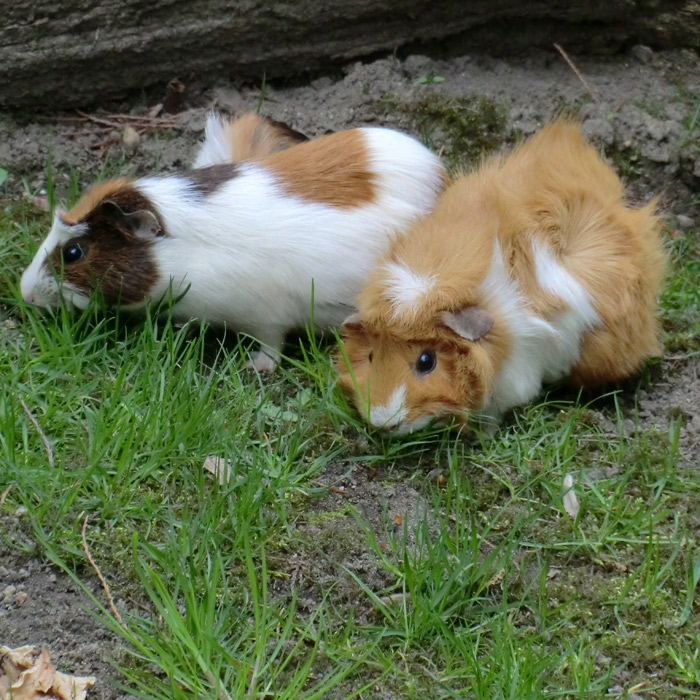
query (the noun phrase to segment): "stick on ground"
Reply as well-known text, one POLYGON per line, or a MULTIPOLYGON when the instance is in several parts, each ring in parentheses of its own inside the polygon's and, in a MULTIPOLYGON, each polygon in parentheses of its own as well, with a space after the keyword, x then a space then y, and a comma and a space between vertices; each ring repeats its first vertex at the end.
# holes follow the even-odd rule
POLYGON ((89 562, 93 568, 101 582, 109 603, 110 608, 114 616, 124 629, 128 629, 121 616, 116 608, 108 585, 99 568, 92 557, 86 541, 86 530, 88 521, 88 517, 86 515, 81 531, 83 547, 89 562))
POLYGON ((24 411, 43 440, 47 453, 49 465, 54 468, 55 462, 53 452, 49 441, 46 435, 41 428, 37 420, 27 406, 23 399, 19 399, 24 411))

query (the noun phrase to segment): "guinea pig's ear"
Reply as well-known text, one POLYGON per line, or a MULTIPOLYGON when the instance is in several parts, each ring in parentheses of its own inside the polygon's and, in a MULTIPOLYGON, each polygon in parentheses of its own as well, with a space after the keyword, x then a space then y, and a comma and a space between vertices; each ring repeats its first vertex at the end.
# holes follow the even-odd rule
POLYGON ((343 330, 345 331, 364 332, 364 327, 361 317, 359 313, 355 313, 350 316, 346 318, 342 325, 343 330))
POLYGON ((462 337, 470 341, 475 341, 485 336, 490 330, 493 324, 493 317, 487 312, 474 305, 468 305, 456 312, 443 312, 441 319, 443 324, 462 337))
POLYGON ((153 212, 145 209, 130 213, 124 212, 119 205, 115 202, 107 200, 100 205, 100 213, 117 227, 125 233, 129 233, 141 238, 151 238, 161 233, 161 227, 157 218, 153 212))

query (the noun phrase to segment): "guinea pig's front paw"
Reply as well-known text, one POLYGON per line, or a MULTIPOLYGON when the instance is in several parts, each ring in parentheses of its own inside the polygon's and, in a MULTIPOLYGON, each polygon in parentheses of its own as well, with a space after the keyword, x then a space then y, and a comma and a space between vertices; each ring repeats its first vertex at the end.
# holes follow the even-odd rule
POLYGON ((277 368, 278 360, 272 357, 263 351, 259 350, 252 353, 250 361, 245 365, 254 369, 259 372, 266 372, 264 373, 272 372, 277 368))

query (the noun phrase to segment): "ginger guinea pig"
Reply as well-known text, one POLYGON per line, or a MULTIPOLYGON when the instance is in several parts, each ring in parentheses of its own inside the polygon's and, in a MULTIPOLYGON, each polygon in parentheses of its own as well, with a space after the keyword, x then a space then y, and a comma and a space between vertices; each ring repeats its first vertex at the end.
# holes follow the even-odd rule
POLYGON ((247 333, 263 343, 263 351, 254 356, 254 365, 262 370, 275 368, 286 332, 306 325, 312 306, 317 328, 340 324, 354 308, 354 299, 378 259, 387 251, 391 241, 432 208, 446 178, 440 160, 413 137, 384 128, 359 128, 315 138, 286 148, 296 133, 267 121, 248 132, 259 136, 243 139, 250 160, 228 162, 241 156, 230 127, 210 116, 206 140, 195 162, 213 164, 174 174, 133 179, 120 178, 95 185, 72 210, 55 214, 53 227, 22 276, 21 293, 27 302, 51 307, 63 300, 82 309, 96 290, 107 305, 135 311, 169 297, 177 301, 171 309, 175 320, 201 319, 247 333))
POLYGON ((359 410, 372 425, 403 433, 422 427, 437 417, 497 419, 504 411, 537 397, 544 382, 567 378, 576 385, 589 387, 622 379, 636 372, 647 357, 658 353, 656 302, 666 263, 653 203, 637 209, 625 205, 623 186, 614 172, 582 138, 579 127, 559 121, 553 123, 505 157, 494 158, 474 173, 460 177, 444 192, 433 212, 396 240, 358 297, 359 313, 346 321, 344 349, 336 358, 341 384, 351 394, 359 410))

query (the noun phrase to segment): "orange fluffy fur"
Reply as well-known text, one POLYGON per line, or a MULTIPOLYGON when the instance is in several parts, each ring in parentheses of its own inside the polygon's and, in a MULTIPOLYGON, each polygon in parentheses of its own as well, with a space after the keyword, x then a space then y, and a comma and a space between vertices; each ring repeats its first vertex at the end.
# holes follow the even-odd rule
POLYGON ((337 357, 341 385, 352 394, 358 408, 369 417, 369 406, 388 405, 400 387, 405 387, 404 418, 407 424, 427 416, 455 415, 463 420, 481 409, 498 382, 499 375, 515 344, 514 332, 498 302, 484 293, 482 285, 489 270, 497 240, 509 276, 525 299, 526 312, 549 323, 570 307, 562 296, 539 285, 535 267, 533 240, 547 246, 559 264, 589 292, 599 322, 581 335, 578 357, 568 369, 568 378, 577 385, 589 386, 620 380, 636 372, 646 358, 659 352, 655 303, 666 265, 653 203, 635 210, 624 203, 623 185, 613 171, 582 138, 578 127, 558 120, 508 155, 487 161, 478 171, 458 178, 445 192, 432 213, 396 242, 358 298, 358 316, 346 324, 344 348, 350 367, 340 352, 337 357), (490 314, 494 324, 482 338, 469 341, 446 326, 442 316, 474 305, 490 314), (428 282, 412 303, 397 303, 389 270, 393 263, 404 267, 428 282), (416 369, 416 358, 427 349, 436 352, 436 369, 422 376, 416 369))

